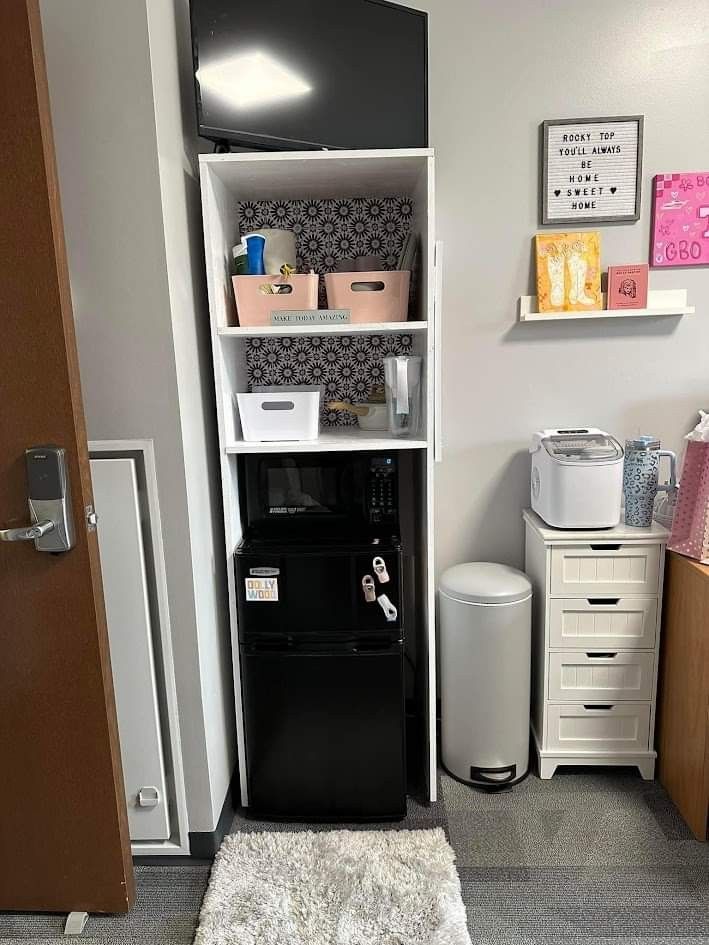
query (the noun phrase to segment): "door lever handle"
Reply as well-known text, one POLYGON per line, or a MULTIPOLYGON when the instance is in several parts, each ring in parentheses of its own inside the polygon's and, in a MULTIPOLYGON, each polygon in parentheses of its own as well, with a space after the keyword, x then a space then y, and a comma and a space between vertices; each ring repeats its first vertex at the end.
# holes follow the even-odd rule
POLYGON ((69 476, 66 451, 60 447, 47 445, 29 448, 25 452, 27 475, 29 513, 30 523, 20 528, 0 529, 0 542, 34 542, 36 551, 53 554, 69 551, 75 544, 69 476))
POLYGON ((54 521, 43 521, 34 524, 16 528, 4 529, 0 529, 0 541, 9 542, 32 541, 39 539, 56 527, 54 521))

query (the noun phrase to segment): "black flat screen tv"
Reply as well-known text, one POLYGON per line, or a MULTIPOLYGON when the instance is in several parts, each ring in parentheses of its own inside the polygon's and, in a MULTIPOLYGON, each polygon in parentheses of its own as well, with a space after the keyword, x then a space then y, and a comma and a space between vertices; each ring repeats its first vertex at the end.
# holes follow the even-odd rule
POLYGON ((218 143, 239 145, 256 150, 281 150, 323 148, 358 149, 424 147, 428 145, 427 80, 427 14, 382 0, 191 0, 191 15, 199 134, 218 143))

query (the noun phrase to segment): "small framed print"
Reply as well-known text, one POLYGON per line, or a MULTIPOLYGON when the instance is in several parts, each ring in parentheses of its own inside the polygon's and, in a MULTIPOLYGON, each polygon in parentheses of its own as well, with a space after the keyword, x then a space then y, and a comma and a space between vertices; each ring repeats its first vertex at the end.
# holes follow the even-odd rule
POLYGON ((607 309, 612 310, 635 309, 647 309, 648 291, 648 264, 638 264, 622 266, 612 266, 608 268, 607 309))
POLYGON ((639 115, 622 117, 548 120, 542 123, 541 225, 548 226, 636 222, 640 216, 644 116, 639 115))

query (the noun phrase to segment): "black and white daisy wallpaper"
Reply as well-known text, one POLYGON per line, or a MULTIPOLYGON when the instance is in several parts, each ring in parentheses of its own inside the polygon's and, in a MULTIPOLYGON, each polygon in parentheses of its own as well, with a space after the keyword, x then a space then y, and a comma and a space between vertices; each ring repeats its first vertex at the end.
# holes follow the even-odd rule
MULTIPOLYGON (((409 231, 414 207, 409 197, 277 201, 249 201, 238 204, 240 232, 244 234, 265 227, 292 229, 296 235, 297 267, 300 272, 314 271, 320 274, 334 271, 337 260, 358 256, 379 255, 385 269, 394 269, 409 231)), ((383 383, 383 357, 412 354, 413 340, 410 334, 391 335, 317 336, 252 338, 247 341, 247 368, 249 387, 292 385, 318 385, 324 389, 324 401, 340 400, 356 403, 367 401, 372 386, 383 383)), ((322 409, 321 422, 326 426, 349 426, 357 423, 354 415, 322 409)), ((327 307, 321 280, 320 307, 327 307)))
MULTIPOLYGON (((323 403, 336 399, 357 403, 368 401, 371 386, 384 383, 383 357, 395 355, 408 355, 412 353, 413 339, 409 333, 387 335, 255 337, 247 340, 247 368, 249 387, 292 385, 316 385, 322 387, 324 394, 323 403)), ((321 421, 324 426, 347 426, 356 424, 356 417, 352 414, 328 410, 323 406, 321 421)))
POLYGON ((414 209, 413 201, 409 198, 392 196, 383 198, 355 198, 316 200, 268 201, 247 201, 238 203, 239 228, 242 235, 257 229, 268 227, 292 230, 296 236, 297 270, 306 273, 311 269, 320 274, 334 271, 336 261, 352 257, 373 255, 380 257, 385 269, 394 270, 409 231, 414 209))

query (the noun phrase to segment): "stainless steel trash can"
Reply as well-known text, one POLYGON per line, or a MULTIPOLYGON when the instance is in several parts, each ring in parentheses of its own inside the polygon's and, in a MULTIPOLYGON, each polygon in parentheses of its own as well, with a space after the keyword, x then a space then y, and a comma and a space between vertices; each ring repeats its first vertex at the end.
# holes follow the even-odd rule
POLYGON ((532 584, 525 574, 508 566, 492 563, 476 562, 453 566, 442 575, 440 582, 440 680, 442 723, 442 759, 444 767, 456 778, 472 785, 496 788, 513 784, 522 779, 528 770, 529 755, 531 633, 532 584))

